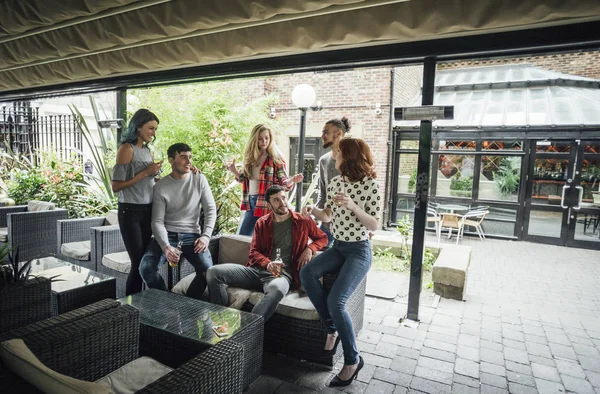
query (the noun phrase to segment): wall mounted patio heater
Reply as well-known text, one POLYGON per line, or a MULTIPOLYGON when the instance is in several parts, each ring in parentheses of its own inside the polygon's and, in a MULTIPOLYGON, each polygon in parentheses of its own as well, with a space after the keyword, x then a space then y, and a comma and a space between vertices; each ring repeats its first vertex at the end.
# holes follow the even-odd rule
POLYGON ((454 106, 417 106, 415 107, 398 107, 394 109, 394 116, 396 121, 410 121, 421 120, 428 121, 450 119, 454 119, 454 106))

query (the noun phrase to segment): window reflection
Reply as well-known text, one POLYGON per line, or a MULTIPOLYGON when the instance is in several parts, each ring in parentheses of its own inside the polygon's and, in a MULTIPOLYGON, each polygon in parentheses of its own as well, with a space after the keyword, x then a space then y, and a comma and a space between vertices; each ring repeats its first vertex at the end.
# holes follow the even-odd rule
POLYGON ((520 188, 521 165, 522 157, 487 156, 482 156, 481 174, 479 184, 479 198, 489 200, 518 201, 518 196, 520 188))

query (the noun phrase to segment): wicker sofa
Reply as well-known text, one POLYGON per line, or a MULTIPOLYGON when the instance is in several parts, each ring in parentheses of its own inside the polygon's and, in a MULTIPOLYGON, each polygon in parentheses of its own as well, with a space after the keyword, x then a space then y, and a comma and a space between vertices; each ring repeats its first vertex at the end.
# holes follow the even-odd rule
POLYGON ((57 256, 61 259, 94 271, 98 271, 95 262, 91 257, 91 229, 94 227, 117 225, 117 211, 113 210, 108 212, 106 216, 101 217, 83 218, 60 220, 57 223, 57 256))
POLYGON ((36 201, 31 201, 26 205, 0 207, 0 247, 7 243, 11 249, 19 247, 20 252, 19 256, 21 261, 25 261, 35 257, 44 257, 56 254, 57 232, 57 221, 63 219, 67 219, 67 210, 60 208, 55 208, 54 204, 46 202, 36 201))
MULTIPOLYGON (((144 349, 145 337, 150 334, 140 331, 139 312, 129 305, 120 305, 117 301, 105 300, 98 303, 19 329, 0 335, 0 342, 3 342, 3 358, 6 362, 6 341, 20 337, 31 351, 45 366, 58 373, 89 382, 94 382, 119 369, 141 356, 145 356, 148 349, 144 349)), ((208 349, 201 351, 193 348, 188 341, 178 341, 176 336, 169 341, 170 352, 188 355, 174 364, 172 359, 160 359, 160 353, 154 352, 155 360, 163 364, 158 379, 142 387, 134 387, 136 393, 214 393, 220 392, 242 393, 243 346, 231 341, 224 341, 208 349)), ((14 373, 16 369, 7 365, 2 361, 0 365, 0 379, 7 392, 35 393, 40 391, 26 380, 14 373)), ((146 374, 147 369, 138 369, 138 375, 146 374)), ((144 380, 153 381, 145 376, 144 380)))
MULTIPOLYGON (((342 347, 339 345, 335 355, 325 356, 323 349, 325 344, 327 333, 325 328, 312 304, 304 292, 298 290, 289 293, 280 303, 275 313, 265 324, 264 350, 318 363, 327 366, 332 366, 343 356, 342 347)), ((213 260, 213 264, 229 263, 246 264, 248 256, 251 238, 237 235, 224 235, 211 238, 209 246, 213 260)), ((363 325, 364 305, 366 287, 366 277, 347 302, 347 309, 352 319, 354 329, 357 336, 363 325)), ((228 291, 231 307, 250 311, 253 307, 262 297, 264 293, 230 287, 228 291)), ((173 292, 185 294, 194 274, 185 277, 173 288, 173 292)), ((322 279, 326 289, 331 289, 337 275, 328 275, 322 279)))

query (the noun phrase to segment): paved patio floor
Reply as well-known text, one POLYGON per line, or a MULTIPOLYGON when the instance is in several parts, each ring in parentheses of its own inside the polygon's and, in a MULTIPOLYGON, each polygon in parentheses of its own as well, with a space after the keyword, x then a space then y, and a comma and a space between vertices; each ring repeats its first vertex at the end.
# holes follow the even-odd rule
POLYGON ((406 314, 406 300, 392 301, 366 297, 365 325, 358 338, 359 348, 366 364, 355 382, 342 390, 328 388, 327 384, 339 367, 333 370, 279 356, 266 355, 262 374, 245 393, 383 393, 387 394, 412 393, 600 393, 600 251, 583 250, 520 242, 466 238, 460 244, 472 246, 473 252, 469 273, 466 302, 443 299, 431 306, 421 306, 419 328, 401 327, 398 320, 406 314))

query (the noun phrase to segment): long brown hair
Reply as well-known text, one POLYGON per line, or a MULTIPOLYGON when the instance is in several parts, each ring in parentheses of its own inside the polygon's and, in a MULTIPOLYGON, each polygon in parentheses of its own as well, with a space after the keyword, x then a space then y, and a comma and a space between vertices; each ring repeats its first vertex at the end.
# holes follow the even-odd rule
POLYGON ((266 150, 268 155, 272 157, 275 164, 280 165, 284 162, 283 161, 277 150, 275 142, 273 138, 273 133, 267 125, 259 124, 253 128, 248 142, 245 148, 244 157, 243 173, 249 178, 252 176, 252 168, 258 161, 259 156, 258 139, 260 133, 264 131, 268 131, 270 136, 269 145, 266 150))
POLYGON ((369 146, 364 140, 356 138, 345 138, 340 141, 339 146, 340 152, 342 156, 342 163, 340 166, 340 171, 341 175, 347 178, 351 182, 357 182, 361 180, 365 177, 376 178, 376 174, 373 169, 374 163, 369 146))

